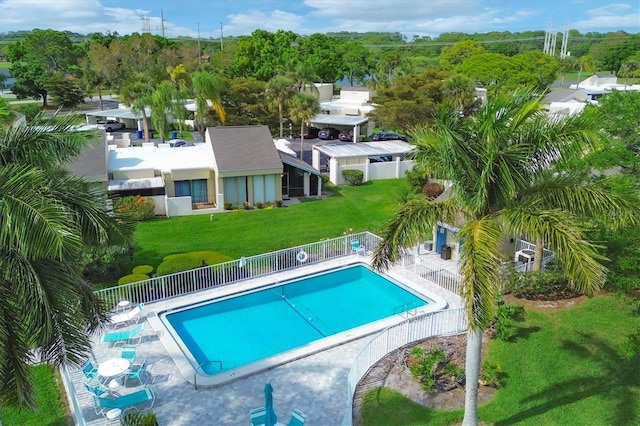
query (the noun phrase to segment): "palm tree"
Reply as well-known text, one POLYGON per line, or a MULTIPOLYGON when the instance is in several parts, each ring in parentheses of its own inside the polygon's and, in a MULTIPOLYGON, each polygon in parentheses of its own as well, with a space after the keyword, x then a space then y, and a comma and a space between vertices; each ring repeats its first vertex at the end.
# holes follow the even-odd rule
MULTIPOLYGON (((169 123, 167 117, 167 112, 170 112, 175 103, 174 100, 174 94, 175 90, 171 82, 165 80, 159 84, 151 95, 151 120, 155 129, 159 132, 162 143, 164 141, 169 129, 169 123)), ((184 105, 179 106, 184 110, 184 105)))
POLYGON ((224 90, 223 82, 215 76, 205 71, 195 72, 192 79, 193 83, 193 89, 196 101, 196 113, 198 124, 198 129, 202 138, 204 138, 205 127, 206 128, 204 119, 207 112, 211 107, 215 112, 223 125, 225 121, 226 115, 222 102, 222 94, 224 90))
POLYGON ((294 121, 299 121, 301 126, 300 158, 302 161, 303 157, 304 125, 315 117, 314 116, 320 112, 320 109, 317 97, 306 93, 296 93, 291 100, 289 114, 294 121))
POLYGON ((401 249, 415 244, 422 236, 431 234, 438 221, 459 225, 458 240, 462 242, 460 252, 460 271, 462 278, 462 293, 468 325, 466 362, 465 425, 477 425, 477 401, 483 332, 496 317, 501 265, 499 250, 503 235, 537 236, 557 252, 559 262, 572 285, 590 295, 604 284, 606 270, 595 245, 585 239, 583 216, 574 213, 598 214, 608 209, 618 223, 637 223, 640 201, 631 187, 615 193, 606 192, 607 181, 603 181, 602 187, 575 187, 576 179, 567 179, 564 173, 549 173, 550 165, 560 168, 598 146, 598 118, 588 113, 561 119, 549 119, 542 110, 540 99, 532 99, 529 92, 490 100, 473 116, 462 117, 454 108, 445 110, 435 119, 433 128, 421 127, 413 130, 416 147, 416 161, 437 177, 450 181, 452 185, 452 197, 444 201, 421 198, 408 201, 390 222, 383 233, 383 240, 374 252, 373 265, 376 269, 385 269, 399 259, 401 249))
POLYGON ((294 91, 293 87, 294 83, 292 79, 279 75, 268 81, 266 90, 268 98, 270 98, 273 104, 277 105, 278 109, 280 130, 279 132, 280 138, 283 138, 283 128, 284 106, 287 100, 293 95, 294 91))
POLYGON ((153 88, 151 83, 144 75, 136 75, 123 85, 120 95, 124 103, 129 106, 134 113, 140 113, 142 117, 145 142, 149 142, 150 138, 149 131, 149 123, 146 108, 152 106, 152 96, 153 88))
POLYGON ((96 137, 95 132, 78 132, 71 129, 78 117, 71 117, 46 128, 34 128, 23 126, 16 128, 0 127, 0 313, 0 347, 2 351, 0 374, 0 399, 3 404, 33 406, 31 368, 32 350, 37 349, 43 361, 55 365, 64 363, 79 364, 90 351, 89 334, 94 333, 106 317, 106 308, 83 278, 79 267, 84 251, 93 246, 126 241, 134 228, 122 224, 106 211, 104 194, 96 194, 84 180, 70 175, 63 165, 74 157, 87 142, 96 137))

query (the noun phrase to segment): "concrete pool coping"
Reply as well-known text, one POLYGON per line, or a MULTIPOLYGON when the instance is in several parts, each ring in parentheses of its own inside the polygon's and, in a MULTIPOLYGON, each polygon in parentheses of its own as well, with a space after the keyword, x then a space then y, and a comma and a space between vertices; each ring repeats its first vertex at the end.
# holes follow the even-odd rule
MULTIPOLYGON (((356 258, 350 257, 345 259, 331 260, 301 267, 294 270, 276 273, 176 298, 155 305, 147 317, 149 324, 156 332, 160 341, 174 362, 185 382, 202 387, 213 387, 222 385, 311 355, 376 333, 388 327, 405 320, 409 314, 399 314, 330 336, 256 362, 222 372, 214 375, 196 374, 195 362, 188 350, 182 348, 181 344, 175 340, 170 327, 161 319, 164 312, 203 302, 276 286, 289 281, 306 277, 338 268, 361 265, 370 266, 369 258, 356 258)), ((433 301, 426 305, 415 310, 414 316, 447 308, 447 301, 434 293, 425 291, 424 287, 419 286, 401 275, 389 270, 382 275, 433 301)))

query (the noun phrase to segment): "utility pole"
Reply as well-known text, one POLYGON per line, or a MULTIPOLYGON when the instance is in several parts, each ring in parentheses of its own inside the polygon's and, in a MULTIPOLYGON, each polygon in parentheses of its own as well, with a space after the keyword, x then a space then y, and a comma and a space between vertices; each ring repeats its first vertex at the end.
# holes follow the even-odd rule
POLYGON ((198 36, 197 41, 198 55, 199 59, 199 63, 201 63, 202 59, 202 56, 200 42, 200 34, 199 23, 198 21, 197 26, 198 36))
POLYGON ((165 20, 163 16, 163 9, 161 9, 161 35, 164 39, 165 35, 165 31, 164 24, 165 20))
POLYGON ((222 21, 220 24, 220 35, 221 41, 220 39, 221 47, 221 52, 223 49, 223 30, 222 21))

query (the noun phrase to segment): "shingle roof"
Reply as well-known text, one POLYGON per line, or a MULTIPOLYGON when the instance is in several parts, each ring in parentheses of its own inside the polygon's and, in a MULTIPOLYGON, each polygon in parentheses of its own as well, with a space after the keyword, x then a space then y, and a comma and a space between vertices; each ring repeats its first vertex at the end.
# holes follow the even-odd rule
POLYGON ((262 170, 267 169, 277 169, 282 170, 283 166, 269 129, 265 124, 255 126, 227 126, 208 128, 207 130, 219 172, 262 170))
POLYGON ((107 181, 106 145, 103 139, 104 136, 101 137, 83 147, 79 155, 67 164, 67 169, 76 176, 88 178, 90 180, 107 181))

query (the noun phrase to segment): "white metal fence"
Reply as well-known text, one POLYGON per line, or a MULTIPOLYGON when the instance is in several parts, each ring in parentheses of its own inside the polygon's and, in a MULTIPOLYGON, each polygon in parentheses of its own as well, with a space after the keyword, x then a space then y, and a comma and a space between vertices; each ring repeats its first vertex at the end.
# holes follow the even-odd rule
POLYGON ((353 421, 353 401, 356 388, 360 381, 375 364, 388 354, 393 351, 409 344, 429 337, 460 334, 466 330, 466 322, 462 308, 429 313, 422 316, 409 319, 383 330, 370 341, 357 356, 348 376, 348 392, 347 407, 343 421, 343 426, 351 426, 353 421))
POLYGON ((101 290, 96 293, 106 302, 107 306, 116 306, 119 301, 126 300, 133 304, 154 302, 211 288, 230 284, 244 280, 293 269, 304 265, 316 263, 353 254, 352 241, 356 240, 369 252, 373 250, 381 240, 378 236, 368 232, 362 232, 259 255, 247 257, 232 261, 191 270, 170 275, 156 277, 143 281, 101 290))

